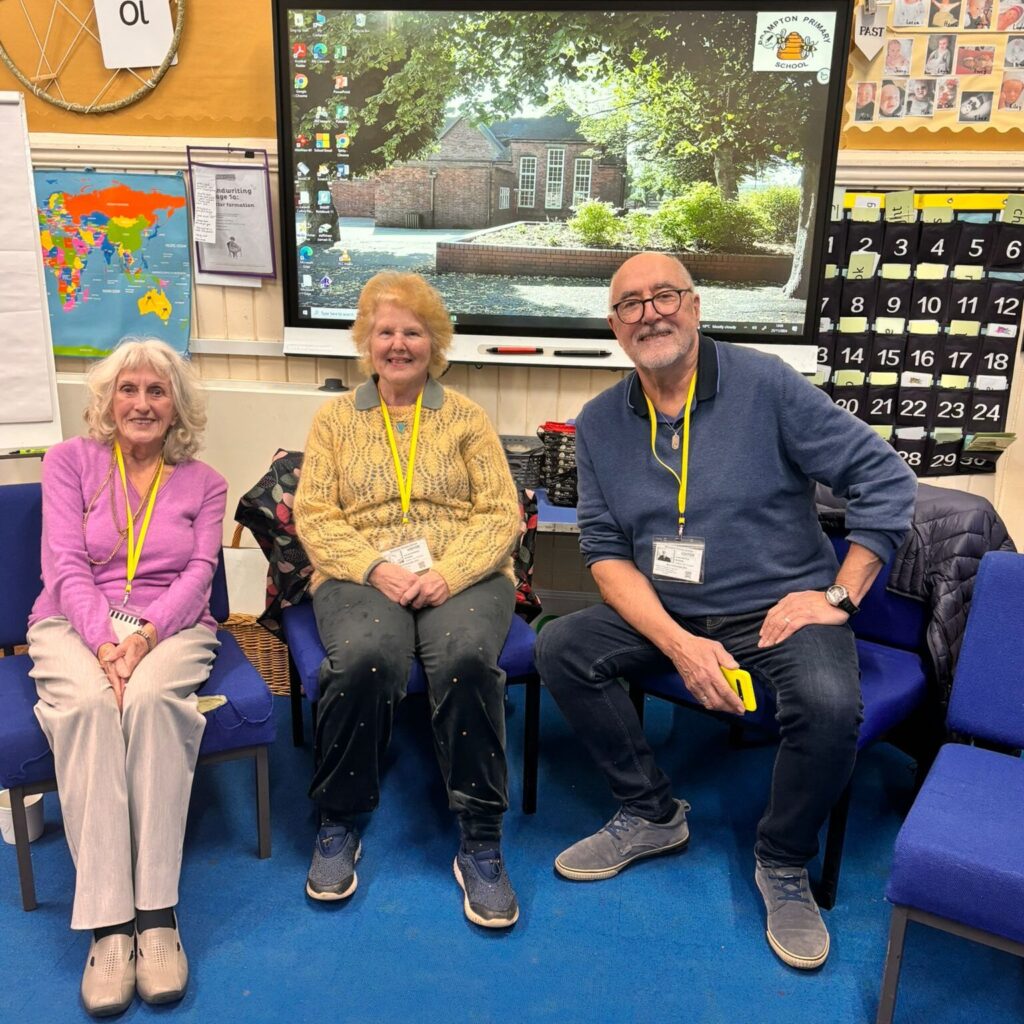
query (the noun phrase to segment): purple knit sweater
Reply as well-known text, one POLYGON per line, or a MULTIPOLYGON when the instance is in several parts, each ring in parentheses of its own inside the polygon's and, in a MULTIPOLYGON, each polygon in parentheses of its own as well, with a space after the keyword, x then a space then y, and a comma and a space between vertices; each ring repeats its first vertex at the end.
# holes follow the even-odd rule
MULTIPOLYGON (((126 523, 123 491, 117 470, 96 499, 83 532, 83 513, 110 470, 112 449, 87 438, 73 438, 49 449, 42 466, 43 521, 42 546, 42 590, 30 614, 29 625, 48 617, 64 616, 94 653, 105 642, 118 643, 109 618, 110 607, 122 608, 126 573, 126 546, 124 542, 106 565, 91 565, 88 558, 105 559, 119 541, 110 510, 110 487, 112 483, 119 526, 126 523)), ((216 623, 209 611, 211 584, 221 546, 227 483, 218 473, 204 463, 193 460, 178 464, 160 487, 126 611, 154 624, 160 640, 199 623, 215 632, 216 623)), ((128 483, 134 511, 143 500, 128 483)))

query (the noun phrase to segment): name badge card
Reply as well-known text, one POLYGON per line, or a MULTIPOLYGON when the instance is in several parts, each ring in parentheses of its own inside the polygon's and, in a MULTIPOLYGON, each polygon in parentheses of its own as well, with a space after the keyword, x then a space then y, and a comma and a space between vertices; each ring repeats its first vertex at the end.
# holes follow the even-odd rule
POLYGON ((420 573, 429 570, 433 563, 425 538, 415 540, 384 551, 383 556, 389 562, 400 566, 414 573, 420 573))
POLYGON ((653 542, 653 574, 655 578, 680 582, 699 584, 703 582, 704 568, 705 540, 701 538, 656 537, 653 542))

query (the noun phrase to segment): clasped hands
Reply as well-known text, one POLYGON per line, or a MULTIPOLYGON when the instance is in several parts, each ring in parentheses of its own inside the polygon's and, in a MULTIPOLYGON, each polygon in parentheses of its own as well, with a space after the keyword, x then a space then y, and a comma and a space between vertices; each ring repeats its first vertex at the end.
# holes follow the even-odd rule
POLYGON ((97 652, 97 658, 113 689, 119 711, 123 709, 123 698, 124 690, 134 670, 149 651, 150 647, 145 638, 137 633, 132 633, 116 645, 109 642, 102 644, 97 652))
POLYGON ((368 582, 388 598, 398 604, 416 609, 441 605, 451 595, 447 583, 439 573, 431 569, 419 575, 401 566, 388 562, 382 562, 375 567, 368 577, 368 582))
MULTIPOLYGON (((731 688, 721 671, 722 667, 733 669, 741 667, 721 643, 680 631, 680 636, 668 654, 691 694, 707 709, 740 714, 744 713, 742 700, 731 688)), ((775 647, 804 626, 812 624, 841 625, 848 620, 847 613, 830 605, 821 591, 801 591, 786 595, 768 611, 761 627, 758 648, 775 647)))

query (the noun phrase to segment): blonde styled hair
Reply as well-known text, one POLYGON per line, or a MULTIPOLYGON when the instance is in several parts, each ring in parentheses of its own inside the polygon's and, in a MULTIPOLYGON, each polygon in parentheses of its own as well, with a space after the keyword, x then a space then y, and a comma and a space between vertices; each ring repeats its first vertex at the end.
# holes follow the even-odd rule
POLYGON ((90 367, 86 380, 90 396, 84 416, 90 438, 112 447, 117 432, 111 408, 118 379, 123 372, 145 369, 169 381, 174 411, 172 425, 165 436, 163 457, 167 463, 176 464, 192 458, 201 446, 207 421, 205 397, 202 393, 197 374, 190 362, 180 356, 166 343, 157 339, 123 338, 109 356, 90 367))
POLYGON ((444 372, 448 365, 446 355, 454 334, 450 316, 438 291, 418 274, 392 271, 384 271, 373 276, 364 285, 358 301, 357 316, 352 328, 353 340, 360 355, 359 366, 368 377, 374 372, 369 354, 370 341, 376 316, 380 306, 386 303, 392 303, 410 312, 424 324, 430 339, 431 353, 428 370, 436 378, 444 372))

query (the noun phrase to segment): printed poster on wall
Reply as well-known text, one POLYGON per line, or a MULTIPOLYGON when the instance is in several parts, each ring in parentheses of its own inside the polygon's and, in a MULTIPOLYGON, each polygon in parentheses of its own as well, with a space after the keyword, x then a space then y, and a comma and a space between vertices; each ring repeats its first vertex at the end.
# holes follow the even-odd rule
POLYGON ((41 243, 54 352, 59 355, 101 357, 109 353, 123 336, 159 338, 183 355, 188 349, 191 315, 191 274, 185 189, 182 175, 116 174, 85 171, 35 171, 41 243))

